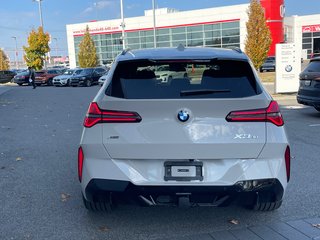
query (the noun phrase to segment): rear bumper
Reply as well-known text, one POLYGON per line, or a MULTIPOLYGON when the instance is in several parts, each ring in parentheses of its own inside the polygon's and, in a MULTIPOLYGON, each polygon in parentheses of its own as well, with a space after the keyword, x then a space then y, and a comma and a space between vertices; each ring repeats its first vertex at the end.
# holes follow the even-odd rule
POLYGON ((80 86, 84 85, 85 80, 71 80, 70 83, 71 86, 80 86))
POLYGON ((23 79, 14 79, 13 82, 18 84, 29 83, 29 79, 27 78, 23 79))
POLYGON ((275 71, 275 66, 264 66, 260 67, 260 70, 263 71, 275 71))
POLYGON ((35 79, 35 83, 38 84, 47 84, 48 81, 47 80, 43 80, 35 79))
POLYGON ((320 97, 314 97, 304 96, 298 95, 297 97, 297 101, 300 105, 301 104, 314 107, 320 107, 320 97))
POLYGON ((239 200, 244 203, 249 204, 255 200, 258 194, 260 201, 280 201, 283 197, 284 193, 284 189, 278 179, 268 179, 260 180, 258 185, 247 188, 245 186, 242 182, 237 182, 236 184, 229 186, 185 186, 181 185, 171 186, 137 186, 128 181, 111 180, 101 179, 92 179, 87 186, 85 190, 85 196, 88 201, 93 201, 95 197, 107 192, 112 192, 113 196, 121 197, 121 199, 136 199, 141 196, 148 198, 151 196, 158 204, 161 199, 166 199, 165 203, 169 204, 177 202, 179 197, 187 195, 192 203, 213 203, 216 199, 220 199, 226 197, 230 200, 239 200))
POLYGON ((69 83, 66 81, 53 81, 53 85, 56 86, 65 86, 69 83))

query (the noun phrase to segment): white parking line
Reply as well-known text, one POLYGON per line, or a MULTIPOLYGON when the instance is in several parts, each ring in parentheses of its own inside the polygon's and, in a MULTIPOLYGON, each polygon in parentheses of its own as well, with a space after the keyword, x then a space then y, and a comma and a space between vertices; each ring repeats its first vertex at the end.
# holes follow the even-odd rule
POLYGON ((288 105, 290 106, 284 106, 281 108, 288 109, 300 109, 307 108, 305 106, 295 105, 290 105, 292 106, 288 105))
POLYGON ((312 124, 310 125, 308 126, 310 127, 320 127, 320 124, 312 124))

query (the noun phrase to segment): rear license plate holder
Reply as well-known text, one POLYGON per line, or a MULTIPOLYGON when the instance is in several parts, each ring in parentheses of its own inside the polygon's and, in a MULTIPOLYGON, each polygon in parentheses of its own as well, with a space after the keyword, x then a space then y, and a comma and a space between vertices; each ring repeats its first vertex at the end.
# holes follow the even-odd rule
POLYGON ((164 180, 167 181, 173 180, 176 181, 189 181, 198 180, 203 181, 203 176, 202 171, 203 167, 203 163, 198 161, 197 162, 193 161, 167 161, 164 163, 165 173, 164 180))

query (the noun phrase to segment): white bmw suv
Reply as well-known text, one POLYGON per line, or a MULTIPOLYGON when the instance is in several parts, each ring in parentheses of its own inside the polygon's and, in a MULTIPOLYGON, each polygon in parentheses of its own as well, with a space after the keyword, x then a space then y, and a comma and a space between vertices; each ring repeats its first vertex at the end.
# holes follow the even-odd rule
POLYGON ((280 207, 290 175, 290 149, 284 126, 284 122, 277 103, 263 88, 247 56, 238 49, 190 48, 169 48, 123 51, 116 59, 109 72, 107 80, 90 105, 84 121, 84 128, 78 152, 78 171, 85 207, 90 210, 110 210, 118 199, 136 200, 146 205, 177 205, 198 206, 205 205, 220 206, 235 201, 255 210, 270 211, 280 207), (168 65, 173 69, 186 68, 187 77, 172 78, 170 82, 158 81, 154 70, 168 65))

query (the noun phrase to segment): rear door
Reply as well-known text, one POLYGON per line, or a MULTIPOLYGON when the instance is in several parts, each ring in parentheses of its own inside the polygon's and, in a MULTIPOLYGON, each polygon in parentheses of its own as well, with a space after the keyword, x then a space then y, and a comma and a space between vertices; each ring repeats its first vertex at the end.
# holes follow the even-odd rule
POLYGON ((136 112, 142 117, 141 123, 106 123, 102 124, 103 136, 103 142, 110 156, 115 159, 200 159, 255 158, 259 155, 266 141, 266 122, 227 122, 226 117, 231 111, 266 108, 269 104, 254 78, 251 68, 247 62, 231 61, 197 62, 197 68, 187 66, 189 64, 181 60, 171 64, 179 64, 193 71, 188 73, 188 77, 172 79, 171 83, 164 83, 156 78, 158 74, 150 69, 157 69, 152 64, 160 65, 169 64, 163 61, 159 63, 141 62, 135 63, 131 62, 120 64, 116 70, 112 82, 107 89, 105 97, 98 104, 100 108, 115 111, 136 112))

